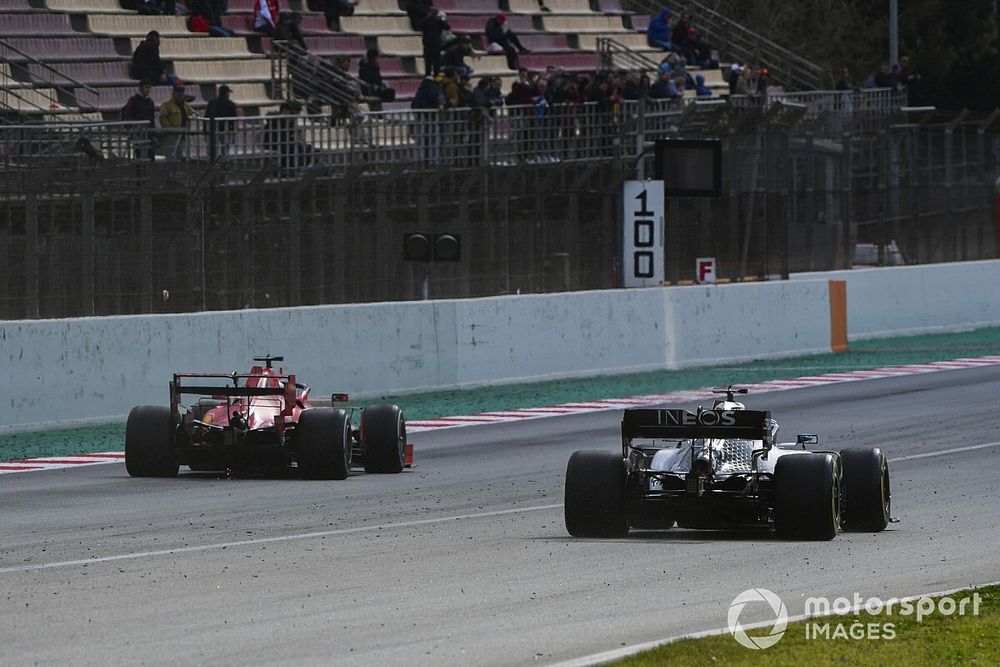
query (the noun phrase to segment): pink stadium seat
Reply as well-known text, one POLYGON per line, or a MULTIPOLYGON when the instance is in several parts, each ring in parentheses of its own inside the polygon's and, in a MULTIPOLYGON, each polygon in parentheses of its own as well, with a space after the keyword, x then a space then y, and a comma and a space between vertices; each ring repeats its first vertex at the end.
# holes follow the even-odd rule
MULTIPOLYGON (((36 58, 57 61, 80 60, 109 60, 121 58, 115 49, 113 40, 108 38, 88 37, 67 37, 58 38, 44 38, 18 37, 7 40, 12 46, 36 58)), ((15 61, 26 60, 14 51, 8 51, 7 56, 10 60, 15 61)))
POLYGON ((583 71, 593 71, 597 64, 594 54, 555 53, 553 54, 536 55, 532 54, 520 56, 520 65, 532 71, 544 71, 548 66, 553 65, 572 72, 583 71))
POLYGON ((628 14, 631 13, 623 9, 620 0, 598 0, 599 12, 606 14, 628 14))
MULTIPOLYGON (((102 62, 69 62, 49 63, 54 68, 70 79, 89 85, 102 84, 135 85, 128 73, 128 64, 125 60, 102 62)), ((48 70, 36 64, 29 64, 28 69, 34 81, 40 83, 69 84, 70 80, 59 78, 48 70)))
POLYGON ((637 31, 646 32, 651 19, 649 16, 643 15, 631 15, 631 24, 633 29, 637 31))
POLYGON ((501 11, 497 0, 435 0, 434 6, 445 12, 450 19, 452 12, 464 14, 480 14, 491 16, 501 11))
MULTIPOLYGON (((366 51, 364 37, 343 35, 332 35, 327 31, 326 35, 319 36, 307 35, 305 39, 309 52, 318 55, 324 56, 336 54, 353 55, 360 55, 366 51)), ((271 45, 271 39, 267 37, 261 37, 262 53, 270 53, 271 45)))
POLYGON ((396 91, 397 99, 411 99, 419 86, 422 79, 419 77, 411 77, 407 78, 402 78, 393 80, 391 85, 396 91))
POLYGON ((32 14, 5 14, 0 21, 0 37, 17 36, 27 36, 40 37, 54 35, 74 34, 68 15, 39 13, 32 14))
MULTIPOLYGON (((262 34, 253 30, 253 14, 240 14, 228 14, 222 17, 224 26, 234 31, 237 36, 256 36, 262 34)), ((324 16, 317 14, 313 15, 303 15, 300 27, 304 35, 331 35, 330 31, 327 27, 324 16)))
POLYGON ((519 37, 524 46, 528 49, 534 52, 556 52, 569 50, 568 37, 564 34, 558 34, 538 33, 536 34, 529 34, 519 37))
POLYGON ((0 0, 0 13, 29 13, 45 10, 38 10, 32 7, 27 0, 0 0))

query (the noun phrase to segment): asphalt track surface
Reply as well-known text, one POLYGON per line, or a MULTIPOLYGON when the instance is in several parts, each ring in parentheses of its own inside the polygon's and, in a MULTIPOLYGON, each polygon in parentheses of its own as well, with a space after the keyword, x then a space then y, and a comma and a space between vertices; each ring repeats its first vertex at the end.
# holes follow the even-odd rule
MULTIPOLYGON (((571 539, 564 530, 561 505, 565 462, 576 448, 616 449, 620 412, 610 412, 414 434, 418 467, 396 476, 353 475, 340 483, 290 479, 228 479, 188 473, 176 479, 131 479, 120 464, 2 476, 0 480, 0 590, 4 596, 0 620, 3 664, 239 664, 476 665, 553 663, 675 635, 725 626, 730 601, 745 588, 763 586, 781 595, 791 615, 802 613, 806 596, 900 596, 995 581, 1000 570, 1000 369, 992 367, 833 385, 749 397, 748 406, 772 410, 787 440, 799 432, 819 432, 823 447, 882 446, 891 459, 893 513, 902 520, 880 534, 843 533, 831 542, 785 542, 763 533, 676 530, 639 533, 617 540, 571 539)), ((740 621, 751 622, 757 610, 748 607, 740 621)))

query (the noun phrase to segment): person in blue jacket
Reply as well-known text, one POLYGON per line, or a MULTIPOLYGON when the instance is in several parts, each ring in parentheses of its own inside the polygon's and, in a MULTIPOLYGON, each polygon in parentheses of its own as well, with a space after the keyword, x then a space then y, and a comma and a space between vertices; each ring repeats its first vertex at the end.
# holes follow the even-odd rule
POLYGON ((660 48, 670 51, 676 50, 670 39, 671 29, 669 24, 672 10, 668 8, 663 8, 656 17, 651 20, 647 29, 647 39, 648 43, 651 47, 660 48))

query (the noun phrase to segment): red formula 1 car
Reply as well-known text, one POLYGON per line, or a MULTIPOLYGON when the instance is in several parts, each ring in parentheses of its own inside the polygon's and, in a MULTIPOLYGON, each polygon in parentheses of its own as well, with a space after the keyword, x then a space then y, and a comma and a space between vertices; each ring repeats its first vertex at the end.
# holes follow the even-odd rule
POLYGON ((246 473, 272 473, 293 468, 306 479, 346 479, 352 465, 361 465, 367 473, 399 473, 412 462, 412 445, 407 444, 404 414, 397 405, 377 404, 361 409, 360 428, 354 428, 352 418, 355 408, 336 407, 349 399, 346 394, 332 394, 329 407, 317 407, 318 400, 310 397, 310 388, 296 382, 296 376, 271 367, 284 357, 254 357, 257 363, 248 374, 176 373, 170 383, 170 406, 137 406, 130 411, 126 427, 125 458, 128 475, 140 477, 171 477, 177 475, 180 464, 199 472, 219 470, 246 473), (185 396, 199 396, 193 403, 185 403, 185 396))

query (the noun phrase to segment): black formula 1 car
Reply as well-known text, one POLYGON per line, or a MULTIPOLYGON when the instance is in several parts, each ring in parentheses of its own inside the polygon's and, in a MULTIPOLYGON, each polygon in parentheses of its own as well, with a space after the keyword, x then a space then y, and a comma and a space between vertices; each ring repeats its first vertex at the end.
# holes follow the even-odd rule
POLYGON ((564 509, 567 532, 576 537, 624 537, 632 529, 696 528, 709 529, 771 527, 782 537, 828 540, 842 530, 883 531, 890 520, 891 501, 888 462, 878 448, 831 451, 806 450, 804 446, 818 444, 816 435, 799 435, 796 443, 775 443, 778 426, 767 411, 747 410, 733 395, 747 390, 729 387, 711 410, 653 409, 628 409, 623 412, 621 452, 577 451, 570 458, 566 472, 564 509))
POLYGON ((359 428, 354 428, 352 417, 357 408, 338 406, 348 400, 348 394, 332 394, 326 407, 316 406, 324 401, 310 397, 310 387, 297 382, 296 376, 271 366, 284 357, 254 357, 257 363, 248 373, 175 373, 170 383, 170 406, 136 406, 128 416, 125 439, 125 460, 128 474, 139 477, 175 477, 181 464, 197 471, 225 471, 266 474, 292 469, 306 479, 346 479, 353 464, 362 466, 367 473, 398 473, 412 464, 412 446, 406 442, 406 424, 403 412, 397 405, 377 404, 361 409, 359 428), (187 402, 185 396, 199 396, 192 402, 187 402))

